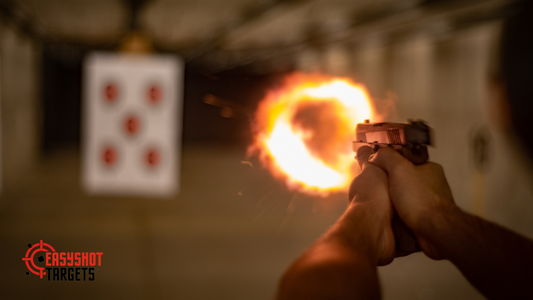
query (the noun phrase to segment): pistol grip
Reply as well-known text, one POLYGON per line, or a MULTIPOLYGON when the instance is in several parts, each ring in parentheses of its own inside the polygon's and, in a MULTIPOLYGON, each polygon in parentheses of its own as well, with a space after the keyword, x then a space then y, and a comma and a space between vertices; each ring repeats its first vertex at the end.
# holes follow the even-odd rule
POLYGON ((397 255, 403 256, 412 253, 421 251, 416 238, 414 234, 395 213, 392 222, 392 228, 395 239, 396 249, 397 255))

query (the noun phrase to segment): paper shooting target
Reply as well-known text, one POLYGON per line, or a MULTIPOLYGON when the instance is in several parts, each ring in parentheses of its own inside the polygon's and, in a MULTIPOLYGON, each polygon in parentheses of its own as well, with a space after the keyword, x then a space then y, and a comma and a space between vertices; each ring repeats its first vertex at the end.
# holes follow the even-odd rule
POLYGON ((85 63, 83 143, 83 185, 90 194, 101 194, 153 196, 170 196, 178 190, 179 178, 182 95, 182 81, 183 63, 176 56, 162 55, 148 55, 138 56, 100 53, 89 55, 85 63))

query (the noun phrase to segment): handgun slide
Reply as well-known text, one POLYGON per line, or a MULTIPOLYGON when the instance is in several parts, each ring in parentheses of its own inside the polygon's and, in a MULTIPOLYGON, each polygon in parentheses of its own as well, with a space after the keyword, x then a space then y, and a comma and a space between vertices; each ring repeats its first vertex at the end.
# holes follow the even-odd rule
POLYGON ((424 164, 429 158, 427 145, 431 145, 431 128, 422 121, 411 120, 407 123, 390 123, 386 122, 378 123, 370 123, 368 119, 364 121, 366 122, 357 124, 355 135, 355 141, 353 141, 353 151, 356 152, 359 147, 363 145, 371 146, 376 152, 380 147, 388 146, 400 152, 406 158, 416 165, 424 164))

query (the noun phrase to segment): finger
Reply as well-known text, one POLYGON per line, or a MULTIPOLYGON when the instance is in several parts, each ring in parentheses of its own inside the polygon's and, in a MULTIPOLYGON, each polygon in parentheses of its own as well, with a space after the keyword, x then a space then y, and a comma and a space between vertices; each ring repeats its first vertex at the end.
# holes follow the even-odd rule
POLYGON ((364 169, 369 162, 368 163, 369 157, 374 154, 376 154, 374 150, 368 146, 362 146, 357 149, 356 156, 356 158, 358 162, 361 169, 362 170, 364 169))
POLYGON ((378 151, 374 156, 369 159, 369 163, 377 166, 384 170, 389 174, 393 172, 397 169, 412 165, 412 163, 401 155, 399 152, 389 147, 385 147, 378 150, 378 151))

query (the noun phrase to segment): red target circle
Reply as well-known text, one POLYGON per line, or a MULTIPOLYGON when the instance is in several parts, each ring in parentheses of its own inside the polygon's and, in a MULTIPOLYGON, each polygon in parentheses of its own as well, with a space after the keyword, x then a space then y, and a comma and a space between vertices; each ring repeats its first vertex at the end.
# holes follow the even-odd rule
POLYGON ((131 136, 133 136, 137 134, 140 131, 141 125, 140 119, 136 116, 135 115, 131 115, 127 117, 124 123, 124 127, 127 134, 131 136))
POLYGON ((119 91, 118 86, 114 83, 110 83, 106 85, 104 89, 104 99, 109 103, 113 103, 118 99, 119 95, 119 91))
POLYGON ((149 87, 148 92, 148 102, 153 105, 156 105, 160 103, 162 99, 163 95, 163 92, 160 86, 156 85, 153 85, 149 87))
POLYGON ((118 154, 115 148, 110 146, 106 147, 105 147, 102 152, 102 160, 105 166, 110 166, 110 167, 115 165, 118 159, 118 154))
MULTIPOLYGON (((27 267, 30 272, 36 275, 39 275, 41 279, 48 273, 44 272, 45 268, 36 265, 34 259, 35 255, 39 252, 54 252, 56 251, 53 247, 46 243, 44 243, 41 239, 40 242, 34 245, 28 244, 29 249, 27 251, 25 257, 21 260, 25 261, 27 267)), ((29 275, 29 271, 25 274, 29 275)))
POLYGON ((159 151, 156 149, 150 148, 152 149, 148 149, 145 154, 145 161, 148 167, 153 168, 159 166, 161 160, 161 156, 159 151))

